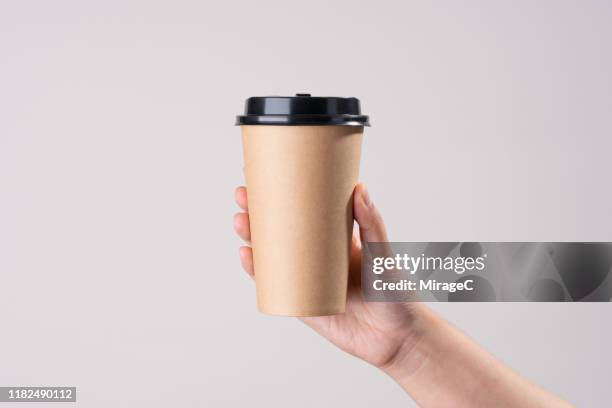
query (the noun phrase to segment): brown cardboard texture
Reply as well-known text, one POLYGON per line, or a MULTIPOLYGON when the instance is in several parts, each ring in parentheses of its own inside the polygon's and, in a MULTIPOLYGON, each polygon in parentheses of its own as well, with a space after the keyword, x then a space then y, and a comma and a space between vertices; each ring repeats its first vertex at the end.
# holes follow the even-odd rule
POLYGON ((363 128, 352 126, 277 126, 254 125, 242 127, 243 146, 258 305, 259 311, 270 314, 293 316, 311 316, 336 314, 345 312, 350 249, 353 222, 352 196, 358 177, 363 128))

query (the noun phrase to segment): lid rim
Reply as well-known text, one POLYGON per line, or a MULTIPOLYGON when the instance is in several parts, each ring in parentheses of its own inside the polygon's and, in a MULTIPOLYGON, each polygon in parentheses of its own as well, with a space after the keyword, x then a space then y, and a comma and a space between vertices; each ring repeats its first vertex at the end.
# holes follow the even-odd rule
POLYGON ((298 114, 296 115, 237 115, 235 125, 312 125, 335 125, 358 126, 370 126, 368 115, 350 115, 348 114, 338 115, 298 114))

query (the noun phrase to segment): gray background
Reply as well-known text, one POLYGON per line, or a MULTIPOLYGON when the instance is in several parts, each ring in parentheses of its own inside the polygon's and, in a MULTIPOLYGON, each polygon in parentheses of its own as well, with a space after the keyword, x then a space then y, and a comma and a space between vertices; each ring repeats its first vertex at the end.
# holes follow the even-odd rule
MULTIPOLYGON (((242 182, 239 130, 231 125, 248 95, 304 93, 359 96, 373 123, 365 139, 361 176, 386 219, 391 239, 398 241, 612 241, 610 134, 612 130, 612 6, 604 1, 546 2, 298 2, 112 1, 1 1, 0 8, 0 385, 77 385, 79 406, 295 406, 414 406, 393 381, 362 362, 343 354, 295 320, 257 314, 252 283, 240 269, 237 257, 238 240, 232 233, 233 189, 242 182)), ((434 304, 434 308, 518 371, 583 407, 605 407, 612 403, 609 373, 612 362, 610 304, 434 304)))

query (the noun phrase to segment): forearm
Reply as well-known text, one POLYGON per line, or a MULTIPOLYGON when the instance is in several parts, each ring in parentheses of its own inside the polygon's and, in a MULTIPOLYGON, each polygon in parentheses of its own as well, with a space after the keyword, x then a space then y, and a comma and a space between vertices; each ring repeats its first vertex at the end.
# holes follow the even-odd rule
POLYGON ((410 394, 419 405, 425 408, 434 407, 569 407, 572 406, 525 379, 504 365, 466 336, 422 305, 417 307, 414 328, 416 335, 416 341, 411 341, 401 348, 391 363, 382 369, 392 377, 410 394))

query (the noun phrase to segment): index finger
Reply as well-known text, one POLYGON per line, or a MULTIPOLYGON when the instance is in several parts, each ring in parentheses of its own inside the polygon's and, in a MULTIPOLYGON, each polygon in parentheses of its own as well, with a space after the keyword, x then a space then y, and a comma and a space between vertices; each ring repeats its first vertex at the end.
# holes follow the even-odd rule
POLYGON ((239 186, 235 191, 235 200, 238 205, 242 210, 247 211, 248 211, 248 206, 247 191, 245 186, 239 186))

